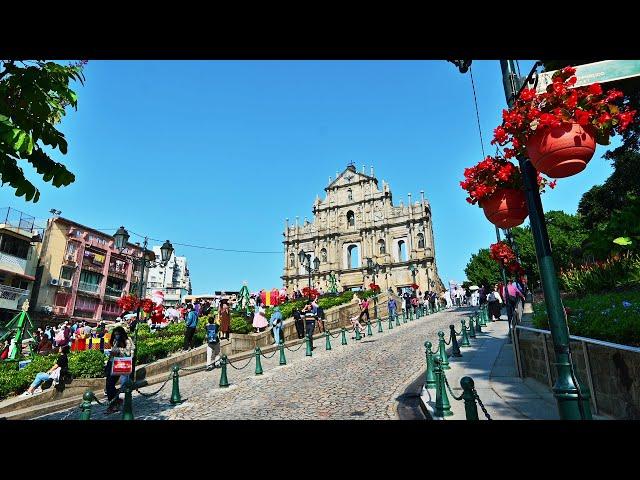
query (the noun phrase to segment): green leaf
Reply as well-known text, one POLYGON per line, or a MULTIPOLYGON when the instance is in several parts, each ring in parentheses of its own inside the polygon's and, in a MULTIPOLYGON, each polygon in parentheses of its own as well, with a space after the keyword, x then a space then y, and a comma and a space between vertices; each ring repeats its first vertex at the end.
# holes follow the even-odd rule
POLYGON ((624 246, 631 245, 633 244, 633 241, 628 237, 619 237, 615 239, 614 238, 613 243, 624 246))

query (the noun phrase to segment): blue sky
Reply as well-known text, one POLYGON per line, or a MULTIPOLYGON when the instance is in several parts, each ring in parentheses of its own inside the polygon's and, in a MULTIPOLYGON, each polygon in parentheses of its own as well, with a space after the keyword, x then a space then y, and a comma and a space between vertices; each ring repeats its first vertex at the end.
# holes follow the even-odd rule
MULTIPOLYGON (((53 155, 77 175, 75 184, 59 189, 43 182, 27 164, 26 174, 41 190, 41 199, 36 205, 17 198, 8 187, 0 189, 0 206, 11 206, 35 216, 43 226, 51 208, 59 209, 66 218, 113 233, 118 226, 162 240, 230 249, 282 252, 284 218, 312 218, 311 208, 317 193, 322 197, 329 178, 353 160, 359 169, 373 165, 378 179, 389 182, 396 205, 411 192, 415 201, 423 189, 432 206, 438 267, 443 281, 464 279, 464 268, 471 254, 495 241, 495 230, 478 207, 469 205, 459 185, 464 169, 482 159, 469 74, 461 75, 453 65, 444 61, 90 61, 85 70, 86 84, 78 87, 79 111, 70 110, 61 127, 69 143, 68 155, 53 155)), ((283 255, 221 252, 176 246, 176 253, 188 258, 195 293, 238 289, 246 279, 252 291, 281 285, 283 255)), ((489 144, 505 104, 499 61, 473 61, 473 68, 486 153, 496 152, 489 144)), ((558 181, 556 189, 543 195, 544 210, 561 209, 574 214, 581 194, 593 185, 602 183, 612 171, 610 163, 600 158, 607 148, 599 146, 594 158, 582 174, 558 181)), ((522 72, 529 71, 532 61, 520 61, 522 72)))

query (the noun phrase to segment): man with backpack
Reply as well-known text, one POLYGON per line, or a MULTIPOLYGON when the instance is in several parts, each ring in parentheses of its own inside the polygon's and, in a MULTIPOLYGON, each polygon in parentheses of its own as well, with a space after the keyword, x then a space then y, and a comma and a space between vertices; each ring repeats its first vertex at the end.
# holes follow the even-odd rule
POLYGON ((218 332, 220 324, 219 320, 215 316, 210 316, 206 328, 207 354, 206 370, 212 370, 215 366, 219 366, 221 346, 219 341, 218 332))
POLYGON ((510 280, 505 290, 506 296, 505 294, 506 300, 507 312, 509 327, 509 333, 511 333, 511 326, 513 322, 513 317, 516 310, 516 305, 520 296, 524 301, 524 296, 517 287, 512 278, 510 280))

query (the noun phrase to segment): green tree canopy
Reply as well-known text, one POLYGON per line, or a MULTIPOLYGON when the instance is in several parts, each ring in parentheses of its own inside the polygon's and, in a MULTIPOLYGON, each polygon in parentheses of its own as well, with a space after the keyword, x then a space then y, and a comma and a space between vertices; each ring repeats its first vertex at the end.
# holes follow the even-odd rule
POLYGON ((45 182, 51 182, 55 187, 67 186, 75 180, 75 176, 62 164, 53 160, 43 149, 43 145, 47 145, 63 154, 67 154, 67 142, 64 135, 54 127, 63 118, 67 106, 77 107, 77 94, 68 86, 74 79, 84 84, 83 67, 85 62, 78 62, 67 65, 43 61, 26 61, 4 60, 0 69, 0 177, 2 185, 9 184, 15 191, 16 197, 24 196, 26 200, 35 202, 39 200, 40 192, 25 176, 22 166, 25 161, 32 165, 45 182))
MULTIPOLYGON (((555 266, 557 270, 567 268, 573 264, 580 263, 583 258, 583 242, 587 239, 588 233, 577 215, 571 215, 561 211, 547 211, 545 217, 555 266)), ((518 253, 523 267, 527 272, 530 281, 538 281, 539 273, 532 233, 530 227, 513 227, 512 232, 518 253)))

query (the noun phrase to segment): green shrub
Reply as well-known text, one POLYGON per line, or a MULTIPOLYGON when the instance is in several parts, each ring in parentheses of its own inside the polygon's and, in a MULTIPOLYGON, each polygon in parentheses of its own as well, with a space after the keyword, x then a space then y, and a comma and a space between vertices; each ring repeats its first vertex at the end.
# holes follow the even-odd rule
MULTIPOLYGON (((587 337, 615 343, 636 346, 640 346, 640 291, 628 291, 605 294, 591 294, 581 298, 565 299, 564 303, 568 312, 567 318, 569 329, 571 335, 587 337)), ((536 328, 549 329, 548 320, 544 303, 533 304, 533 322, 536 328)))
POLYGON ((252 324, 247 322, 244 317, 240 316, 232 316, 230 326, 230 330, 232 333, 245 334, 252 332, 253 328, 252 324))
POLYGON ((98 378, 104 376, 104 368, 107 358, 104 353, 98 350, 85 350, 87 351, 72 352, 69 357, 69 370, 73 378, 98 378))

